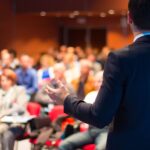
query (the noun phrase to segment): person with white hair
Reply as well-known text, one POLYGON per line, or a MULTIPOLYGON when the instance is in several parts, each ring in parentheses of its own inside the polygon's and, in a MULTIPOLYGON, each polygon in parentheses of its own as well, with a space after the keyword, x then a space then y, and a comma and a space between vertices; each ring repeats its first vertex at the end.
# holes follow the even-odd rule
POLYGON ((81 61, 80 59, 80 77, 77 78, 72 81, 72 84, 76 93, 78 97, 83 98, 90 92, 94 90, 95 90, 94 82, 94 78, 92 74, 91 73, 92 65, 90 61, 86 59, 82 59, 81 61))

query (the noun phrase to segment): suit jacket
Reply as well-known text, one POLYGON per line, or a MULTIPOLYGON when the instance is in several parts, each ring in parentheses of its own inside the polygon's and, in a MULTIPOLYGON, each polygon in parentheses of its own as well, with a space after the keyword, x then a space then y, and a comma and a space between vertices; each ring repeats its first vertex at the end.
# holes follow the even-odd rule
POLYGON ((107 142, 107 150, 150 150, 150 36, 145 36, 138 39, 137 41, 125 48, 120 51, 110 53, 107 61, 105 66, 103 83, 95 102, 93 105, 87 104, 80 99, 79 101, 77 97, 73 97, 70 95, 65 99, 64 106, 65 113, 67 113, 83 121, 98 127, 101 128, 111 123, 111 127, 109 131, 107 142))

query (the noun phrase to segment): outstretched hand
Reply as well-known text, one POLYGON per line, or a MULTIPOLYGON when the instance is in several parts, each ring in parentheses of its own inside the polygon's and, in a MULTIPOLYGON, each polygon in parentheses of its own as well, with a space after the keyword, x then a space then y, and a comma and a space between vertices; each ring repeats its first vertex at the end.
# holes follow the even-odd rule
POLYGON ((53 101, 58 104, 63 104, 65 99, 69 94, 68 90, 63 83, 57 80, 53 79, 50 83, 51 84, 47 86, 45 90, 46 92, 53 101), (53 87, 52 82, 55 82, 56 86, 55 84, 56 87, 53 87))

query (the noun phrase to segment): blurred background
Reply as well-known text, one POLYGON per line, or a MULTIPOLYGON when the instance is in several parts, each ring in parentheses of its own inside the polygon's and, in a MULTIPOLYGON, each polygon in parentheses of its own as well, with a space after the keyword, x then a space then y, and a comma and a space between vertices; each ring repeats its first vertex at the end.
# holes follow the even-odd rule
POLYGON ((59 80, 68 88, 70 93, 75 95, 82 99, 88 103, 93 103, 101 86, 103 79, 103 72, 108 55, 111 51, 115 51, 131 43, 133 36, 127 22, 127 6, 128 0, 40 0, 0 0, 0 150, 11 150, 15 149, 22 150, 36 150, 47 149, 60 150, 60 143, 64 141, 68 137, 72 135, 76 137, 76 133, 80 133, 74 141, 78 144, 77 148, 84 150, 95 150, 99 144, 100 146, 99 150, 104 150, 107 137, 107 128, 100 130, 83 123, 76 119, 64 114, 63 105, 57 105, 48 95, 45 91, 45 87, 51 83, 55 87, 56 83, 52 82, 54 78, 59 80), (85 132, 87 133, 94 132, 94 138, 102 138, 95 144, 95 140, 82 142, 82 137, 85 132), (25 123, 21 121, 26 120, 25 123))
POLYGON ((0 0, 0 31, 1 35, 0 40, 0 49, 6 48, 13 48, 17 50, 19 56, 22 52, 30 54, 32 56, 37 57, 36 54, 45 51, 50 47, 57 48, 59 45, 66 44, 70 46, 76 46, 78 45, 84 48, 90 46, 100 49, 106 45, 113 49, 117 49, 122 47, 128 44, 132 41, 132 36, 128 27, 126 20, 127 8, 127 4, 128 0, 116 0, 112 2, 111 0, 58 0, 0 0))

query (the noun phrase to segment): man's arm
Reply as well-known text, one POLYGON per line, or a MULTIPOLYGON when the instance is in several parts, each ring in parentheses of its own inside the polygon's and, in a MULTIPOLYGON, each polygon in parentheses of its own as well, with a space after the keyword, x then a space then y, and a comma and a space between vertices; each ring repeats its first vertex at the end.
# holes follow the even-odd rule
POLYGON ((65 113, 67 113, 79 119, 80 120, 90 124, 101 128, 110 123, 115 115, 118 109, 121 102, 122 93, 123 89, 123 66, 120 65, 119 59, 117 55, 113 53, 112 52, 109 56, 105 66, 104 77, 102 86, 99 92, 95 102, 92 106, 92 104, 88 104, 80 100, 76 97, 74 97, 70 95, 67 96, 64 102, 64 107, 65 113))

